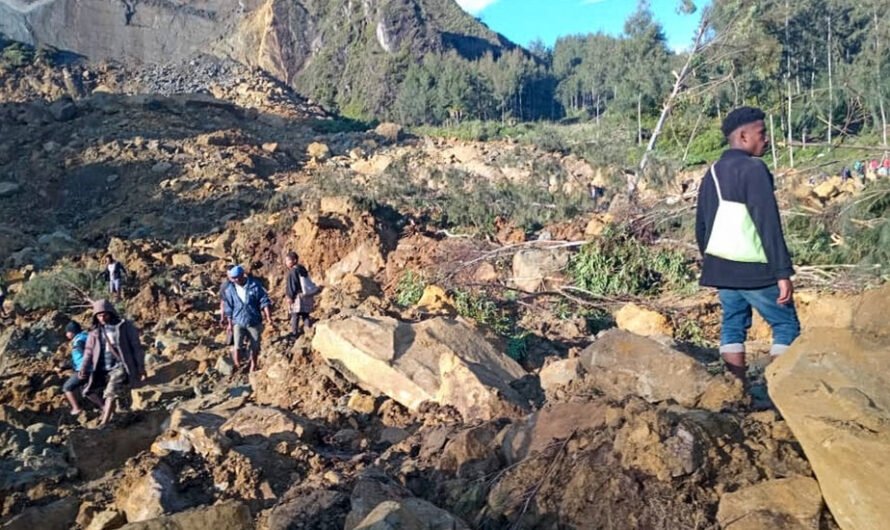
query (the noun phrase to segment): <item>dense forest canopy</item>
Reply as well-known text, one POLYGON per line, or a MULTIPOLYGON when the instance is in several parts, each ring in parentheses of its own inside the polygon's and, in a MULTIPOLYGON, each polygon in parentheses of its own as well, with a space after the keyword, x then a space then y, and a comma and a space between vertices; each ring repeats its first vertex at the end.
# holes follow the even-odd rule
POLYGON ((477 60, 468 60, 455 53, 432 55, 407 66, 391 97, 392 103, 380 106, 378 116, 410 124, 440 124, 472 119, 514 121, 572 118, 596 120, 611 115, 634 121, 636 140, 644 144, 662 114, 688 138, 715 133, 710 124, 728 109, 743 103, 761 106, 774 116, 774 135, 795 142, 829 142, 854 134, 874 134, 878 143, 887 144, 887 99, 890 92, 890 18, 890 0, 760 0, 715 0, 699 10, 688 0, 678 3, 677 9, 703 21, 686 50, 670 50, 663 31, 644 0, 627 20, 622 35, 615 36, 599 33, 563 37, 550 49, 538 43, 494 57, 489 54, 477 60))

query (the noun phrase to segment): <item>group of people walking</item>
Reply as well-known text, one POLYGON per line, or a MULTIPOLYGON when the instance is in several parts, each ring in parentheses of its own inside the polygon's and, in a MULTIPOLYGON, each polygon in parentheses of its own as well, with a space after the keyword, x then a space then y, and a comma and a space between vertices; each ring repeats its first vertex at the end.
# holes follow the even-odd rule
MULTIPOLYGON (((774 191, 774 178, 761 159, 768 147, 763 111, 743 106, 727 115, 721 126, 730 146, 703 178, 698 194, 696 236, 703 259, 701 285, 717 289, 722 309, 720 352, 729 372, 746 382, 747 364, 745 342, 752 323, 752 310, 758 311, 773 329, 772 356, 782 355, 801 332, 793 300, 792 261, 785 241, 774 191)), ((121 317, 111 302, 101 299, 93 303, 93 319, 89 332, 84 332, 77 323, 70 323, 65 331, 72 342, 72 362, 76 373, 64 383, 63 390, 72 407, 71 414, 78 414, 82 409, 74 392, 81 387, 83 395, 102 407, 102 424, 106 424, 114 411, 115 401, 127 388, 145 381, 144 351, 140 343, 138 330, 131 322, 121 317)), ((263 286, 240 265, 232 265, 219 291, 220 324, 226 327, 233 365, 237 371, 242 367, 241 351, 248 351, 248 371, 257 370, 264 324, 272 326, 272 301, 263 286)), ((318 289, 294 252, 288 252, 284 260, 288 270, 284 283, 292 337, 297 337, 313 324, 310 317, 318 289)), ((109 256, 105 263, 110 295, 120 298, 124 268, 109 256)))
MULTIPOLYGON (((66 326, 66 336, 71 344, 71 362, 74 373, 63 383, 62 390, 71 406, 71 414, 76 415, 82 413, 81 398, 91 401, 102 410, 100 425, 107 424, 113 413, 117 399, 146 380, 145 356, 137 327, 130 321, 121 316, 111 301, 103 299, 92 302, 92 322, 89 330, 85 332, 80 324, 72 320, 66 326)), ((231 358, 236 371, 242 368, 242 352, 248 352, 248 371, 257 370, 264 323, 272 326, 271 299, 259 280, 252 276, 240 265, 233 265, 228 269, 226 278, 220 289, 220 322, 227 330, 227 343, 231 348, 231 358)), ((297 253, 289 252, 284 259, 289 272, 285 281, 285 296, 290 319, 290 337, 297 338, 312 325, 310 315, 319 289, 310 278, 307 269, 299 263, 297 253)), ((122 295, 122 282, 125 272, 121 264, 109 256, 106 260, 105 272, 110 295, 120 299, 122 295)))

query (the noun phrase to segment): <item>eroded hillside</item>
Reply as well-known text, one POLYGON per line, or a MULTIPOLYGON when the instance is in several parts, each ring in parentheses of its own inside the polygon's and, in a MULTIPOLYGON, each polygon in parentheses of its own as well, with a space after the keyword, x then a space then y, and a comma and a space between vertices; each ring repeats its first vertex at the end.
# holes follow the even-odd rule
MULTIPOLYGON (((213 62, 194 62, 195 77, 178 70, 86 66, 23 71, 4 80, 6 97, 0 107, 0 205, 6 301, 0 336, 0 513, 5 528, 486 528, 836 528, 881 522, 886 498, 877 479, 886 445, 886 288, 861 295, 803 291, 798 300, 802 322, 821 331, 774 366, 769 380, 778 410, 753 402, 738 382, 722 373, 714 346, 719 316, 713 294, 694 290, 694 249, 663 239, 653 218, 681 219, 690 212, 697 173, 679 177, 666 189, 644 189, 631 201, 616 168, 593 167, 582 159, 516 142, 468 142, 412 136, 395 124, 348 132, 335 131, 341 124, 266 76, 213 62), (70 356, 62 331, 71 317, 87 325, 92 316, 83 298, 103 296, 100 259, 110 252, 130 271, 119 310, 141 329, 149 378, 109 426, 99 430, 96 409, 72 417, 60 392, 70 356), (275 324, 264 331, 259 371, 249 374, 233 370, 217 315, 219 282, 236 261, 264 282, 274 299, 275 324), (296 340, 286 334, 282 256, 294 249, 322 289, 313 330, 296 340), (814 448, 827 436, 855 449, 866 476, 841 491, 824 485, 855 463, 814 448), (206 94, 145 95, 145 88, 198 82, 206 94), (611 256, 621 256, 617 269, 608 269, 611 256), (855 490, 856 510, 844 499, 855 490)), ((768 330, 757 321, 751 335, 752 373, 761 385, 768 330)), ((858 192, 844 183, 832 195, 858 192)))

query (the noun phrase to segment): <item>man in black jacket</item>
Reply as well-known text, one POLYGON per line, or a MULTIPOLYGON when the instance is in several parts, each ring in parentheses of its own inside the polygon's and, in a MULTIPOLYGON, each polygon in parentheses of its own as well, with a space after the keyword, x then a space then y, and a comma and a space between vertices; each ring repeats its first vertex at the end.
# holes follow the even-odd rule
POLYGON ((729 371, 744 382, 746 377, 746 362, 745 341, 752 322, 752 306, 770 324, 773 334, 773 345, 770 352, 773 356, 782 354, 801 332, 793 301, 792 262, 784 239, 778 207, 775 197, 773 176, 761 158, 768 147, 763 110, 743 106, 728 114, 723 123, 722 130, 730 145, 704 178, 699 190, 696 229, 697 242, 704 259, 700 285, 717 288, 723 312, 720 351, 729 371), (718 206, 722 211, 718 223, 718 206), (734 212, 728 212, 735 206, 740 207, 734 212))
POLYGON ((286 253, 285 262, 288 269, 288 274, 286 280, 286 296, 288 304, 292 337, 296 338, 303 334, 304 328, 311 328, 312 324, 310 315, 314 305, 314 296, 303 292, 303 283, 300 279, 308 277, 308 272, 304 266, 299 263, 298 255, 293 251, 286 253))

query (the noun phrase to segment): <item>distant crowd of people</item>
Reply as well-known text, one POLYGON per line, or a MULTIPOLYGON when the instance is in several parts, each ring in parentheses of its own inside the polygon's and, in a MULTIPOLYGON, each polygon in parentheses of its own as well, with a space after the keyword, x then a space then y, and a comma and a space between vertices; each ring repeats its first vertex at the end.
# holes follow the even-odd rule
POLYGON ((890 176, 890 158, 883 158, 882 160, 872 159, 868 161, 856 160, 851 167, 844 167, 841 176, 844 181, 855 177, 862 181, 867 180, 873 180, 880 177, 881 178, 890 176))
MULTIPOLYGON (((70 343, 72 374, 62 386, 62 391, 71 406, 71 415, 78 415, 83 411, 82 400, 87 399, 102 410, 100 425, 106 425, 113 415, 117 400, 146 380, 145 353, 140 341, 140 333, 134 323, 122 317, 110 300, 103 299, 92 302, 92 319, 88 332, 77 321, 71 320, 64 330, 70 343)), ((272 302, 265 288, 240 265, 230 265, 219 291, 219 324, 226 329, 226 345, 231 348, 231 359, 236 372, 242 370, 243 362, 242 353, 247 353, 248 372, 257 370, 264 324, 272 325, 272 302)), ((284 261, 288 271, 285 281, 285 297, 290 326, 290 338, 296 339, 312 326, 311 312, 314 306, 314 299, 320 290, 294 252, 287 252, 284 261)), ((123 299, 126 269, 110 254, 105 260, 104 277, 107 282, 109 297, 119 301, 123 299)))

